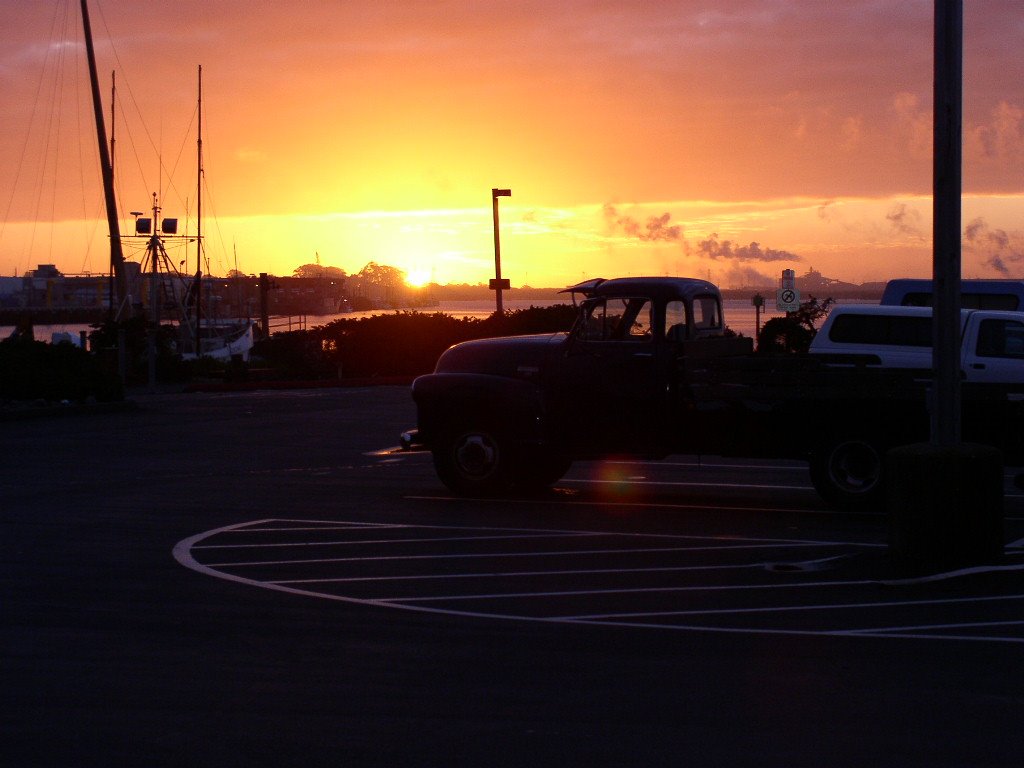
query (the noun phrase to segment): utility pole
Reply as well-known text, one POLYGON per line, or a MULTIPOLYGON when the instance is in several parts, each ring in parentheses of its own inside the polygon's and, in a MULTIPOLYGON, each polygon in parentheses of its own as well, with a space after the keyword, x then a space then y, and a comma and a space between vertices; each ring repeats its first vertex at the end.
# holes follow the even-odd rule
POLYGON ((963 0, 935 0, 934 80, 933 229, 933 357, 936 393, 932 414, 931 441, 938 446, 954 446, 960 442, 961 388, 960 383, 960 316, 962 141, 962 60, 963 0))
POLYGON ((931 440, 927 443, 897 447, 887 454, 889 533, 890 552, 905 569, 925 572, 999 561, 1004 551, 1002 456, 993 446, 961 443, 960 285, 961 245, 963 0, 935 0, 934 69, 933 231, 933 360, 934 382, 931 401, 931 440))
POLYGON ((497 314, 503 314, 503 300, 502 291, 510 288, 510 280, 502 278, 501 270, 498 201, 498 197, 511 197, 511 189, 504 189, 492 188, 491 192, 492 202, 493 226, 495 265, 495 278, 490 281, 489 287, 496 292, 496 310, 497 314))

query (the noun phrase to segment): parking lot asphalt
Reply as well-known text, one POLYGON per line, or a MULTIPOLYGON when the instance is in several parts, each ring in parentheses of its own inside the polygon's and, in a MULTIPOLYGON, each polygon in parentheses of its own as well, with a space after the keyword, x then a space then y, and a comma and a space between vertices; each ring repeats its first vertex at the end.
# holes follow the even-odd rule
POLYGON ((1024 577, 1024 500, 1007 485, 1006 558, 991 568, 910 578, 895 573, 886 559, 884 516, 828 511, 816 497, 800 464, 673 457, 663 463, 611 462, 579 465, 550 493, 485 500, 452 498, 435 479, 428 455, 388 451, 416 417, 406 387, 139 396, 133 410, 3 423, 5 461, 0 471, 0 581, 3 597, 3 753, 19 765, 639 765, 1021 765, 1024 760, 1024 577))

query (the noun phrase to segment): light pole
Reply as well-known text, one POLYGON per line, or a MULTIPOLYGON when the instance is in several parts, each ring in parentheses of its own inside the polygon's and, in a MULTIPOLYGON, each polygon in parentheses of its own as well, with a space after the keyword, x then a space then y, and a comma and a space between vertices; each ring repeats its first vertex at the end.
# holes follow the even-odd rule
POLYGON ((511 197, 511 189, 504 189, 492 188, 491 192, 492 200, 494 243, 495 267, 495 278, 490 281, 489 288, 496 291, 496 313, 503 314, 503 302, 502 291, 510 288, 510 281, 502 278, 501 274, 498 197, 511 197))
POLYGON ((939 446, 954 446, 960 443, 961 396, 959 351, 960 317, 962 155, 962 112, 963 0, 935 0, 934 86, 933 213, 933 362, 936 396, 932 419, 932 443, 939 446))

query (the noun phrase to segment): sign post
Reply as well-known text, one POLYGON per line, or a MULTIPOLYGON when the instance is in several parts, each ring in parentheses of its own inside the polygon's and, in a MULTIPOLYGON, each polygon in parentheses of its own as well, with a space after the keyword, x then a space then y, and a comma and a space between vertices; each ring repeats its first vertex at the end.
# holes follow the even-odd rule
POLYGON ((494 248, 495 264, 495 278, 490 281, 489 287, 496 292, 496 313, 503 314, 503 302, 502 291, 510 288, 510 281, 501 277, 500 247, 498 197, 511 197, 511 189, 491 188, 492 202, 494 248))
POLYGON ((794 270, 790 269, 783 270, 780 286, 776 293, 776 306, 779 311, 794 312, 798 310, 800 305, 800 294, 795 285, 795 275, 794 270))

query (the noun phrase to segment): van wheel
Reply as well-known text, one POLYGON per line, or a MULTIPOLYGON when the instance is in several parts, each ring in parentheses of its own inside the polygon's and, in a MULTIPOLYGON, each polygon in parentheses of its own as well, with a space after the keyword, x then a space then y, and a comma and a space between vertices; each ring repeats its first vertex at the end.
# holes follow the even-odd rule
POLYGON ((449 430, 438 440, 432 452, 436 472, 443 483, 453 492, 464 495, 493 495, 508 491, 515 476, 515 464, 512 444, 502 429, 492 426, 466 426, 449 430))
POLYGON ((824 500, 839 508, 855 510, 875 506, 883 501, 884 489, 884 454, 882 448, 872 441, 861 438, 842 438, 822 446, 811 455, 809 464, 811 478, 814 488, 824 500))

